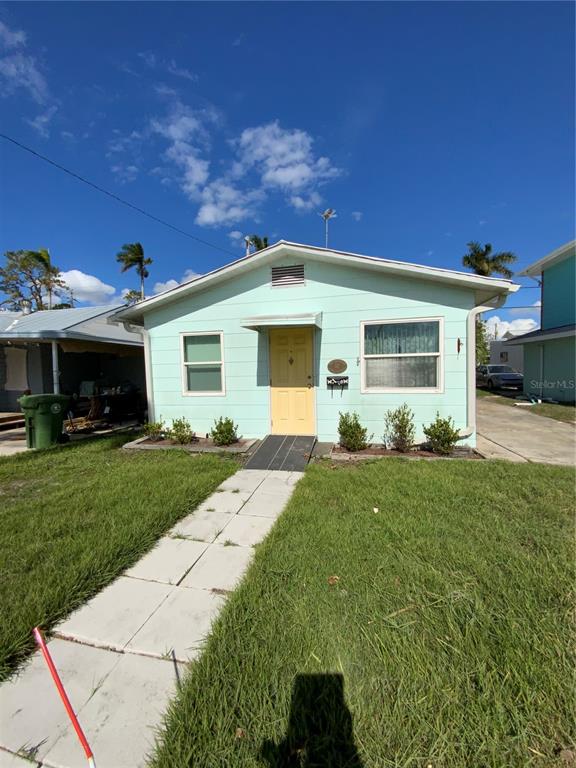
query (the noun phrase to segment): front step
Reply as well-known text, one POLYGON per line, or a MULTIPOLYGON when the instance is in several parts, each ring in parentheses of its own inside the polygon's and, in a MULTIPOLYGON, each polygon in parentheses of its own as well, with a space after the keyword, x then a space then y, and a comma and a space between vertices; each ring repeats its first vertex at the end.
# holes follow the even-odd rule
POLYGON ((268 435, 245 465, 245 469, 272 470, 295 471, 301 472, 305 470, 311 456, 316 440, 316 436, 274 435, 268 435))

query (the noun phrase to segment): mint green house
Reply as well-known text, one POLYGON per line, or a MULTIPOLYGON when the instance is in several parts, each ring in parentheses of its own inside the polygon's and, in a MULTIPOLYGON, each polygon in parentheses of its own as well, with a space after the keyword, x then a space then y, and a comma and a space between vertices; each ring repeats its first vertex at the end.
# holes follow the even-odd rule
POLYGON ((168 422, 184 415, 198 434, 208 433, 216 417, 231 416, 245 438, 261 438, 269 434, 313 435, 322 441, 336 441, 339 411, 356 411, 376 442, 382 438, 385 411, 406 402, 414 412, 418 438, 423 438, 422 428, 439 414, 453 417, 464 444, 475 445, 475 319, 478 312, 496 308, 518 287, 505 280, 280 241, 269 247, 121 311, 117 320, 144 328, 149 418, 168 422))
POLYGON ((547 398, 565 402, 574 402, 576 398, 576 346, 575 342, 576 314, 576 241, 573 240, 552 252, 530 266, 520 274, 531 277, 539 281, 541 288, 541 329, 515 338, 506 345, 522 345, 524 354, 524 392, 540 398, 547 398))

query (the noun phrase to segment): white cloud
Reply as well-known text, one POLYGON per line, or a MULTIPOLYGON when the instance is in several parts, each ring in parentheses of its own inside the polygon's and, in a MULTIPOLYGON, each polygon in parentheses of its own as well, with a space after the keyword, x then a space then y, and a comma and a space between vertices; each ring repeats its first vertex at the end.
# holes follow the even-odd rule
POLYGON ((298 211, 303 212, 309 211, 319 206, 322 201, 321 197, 317 192, 313 191, 306 196, 300 195, 292 195, 289 199, 290 204, 298 211))
POLYGON ((232 243, 236 244, 244 240, 244 234, 240 231, 238 230, 234 230, 228 233, 228 237, 231 241, 232 243))
POLYGON ((131 183, 135 181, 138 175, 139 171, 138 167, 133 164, 126 164, 118 163, 109 168, 121 184, 131 183))
POLYGON ((0 96, 10 96, 19 89, 25 89, 37 104, 44 104, 48 98, 48 89, 47 82, 37 66, 35 58, 19 52, 15 52, 0 58, 0 96))
POLYGON ((199 226, 218 226, 234 224, 242 220, 256 217, 256 204, 262 200, 263 196, 262 191, 257 189, 249 190, 242 190, 222 177, 212 182, 202 190, 201 198, 202 202, 195 220, 199 226))
POLYGON ((536 329, 540 326, 533 318, 518 318, 511 321, 504 320, 497 316, 492 316, 486 320, 486 327, 487 333, 490 338, 500 338, 508 332, 515 335, 527 333, 536 329))
POLYGON ((52 105, 43 112, 39 114, 33 119, 25 119, 25 122, 35 129, 42 138, 48 138, 50 134, 49 126, 58 109, 57 105, 52 105))
POLYGON ((363 217, 363 212, 359 211, 353 211, 351 214, 352 218, 357 222, 361 221, 363 217))
POLYGON ((65 272, 61 272, 60 276, 71 290, 75 301, 85 302, 94 305, 107 304, 114 300, 116 289, 112 286, 105 283, 95 276, 83 272, 79 270, 74 269, 65 272))
POLYGON ((194 82, 198 81, 198 76, 186 68, 178 65, 174 58, 167 60, 161 59, 151 51, 138 53, 138 56, 143 62, 148 69, 161 70, 178 77, 194 82))
POLYGON ((275 187, 294 193, 304 190, 324 181, 337 177, 342 172, 333 166, 327 157, 316 157, 313 151, 313 139, 306 131, 299 129, 283 129, 277 120, 264 125, 246 129, 241 134, 236 144, 240 156, 234 172, 238 175, 254 167, 261 176, 262 184, 266 187, 275 187))
POLYGON ((184 283, 194 279, 201 275, 190 269, 187 269, 180 280, 170 279, 164 282, 160 281, 155 283, 153 287, 153 295, 175 288, 184 283))
POLYGON ((26 33, 21 30, 10 30, 7 25, 0 21, 0 45, 6 49, 12 49, 26 44, 26 33))

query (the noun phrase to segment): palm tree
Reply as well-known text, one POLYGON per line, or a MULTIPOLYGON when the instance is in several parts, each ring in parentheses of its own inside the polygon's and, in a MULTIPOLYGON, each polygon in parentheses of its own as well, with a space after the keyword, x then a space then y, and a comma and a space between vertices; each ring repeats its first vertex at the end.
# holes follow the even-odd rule
POLYGON ((261 237, 255 234, 249 236, 249 243, 255 247, 255 253, 268 247, 268 236, 261 237))
POLYGON ((149 271, 145 268, 152 263, 152 258, 145 258, 143 246, 139 242, 123 244, 121 251, 117 254, 116 261, 122 264, 121 272, 125 272, 134 267, 140 279, 140 290, 141 300, 145 299, 144 290, 144 281, 149 275, 149 271))
POLYGON ((41 247, 38 251, 31 251, 29 252, 33 260, 44 270, 45 274, 44 280, 46 289, 48 293, 48 309, 53 309, 52 303, 54 287, 63 287, 57 280, 60 271, 52 265, 49 250, 41 247))
POLYGON ((137 303, 142 300, 142 296, 140 291, 133 289, 129 289, 131 290, 127 290, 123 297, 125 303, 129 305, 133 305, 137 303))
POLYGON ((464 266, 470 268, 478 275, 487 277, 493 274, 499 274, 508 279, 512 278, 513 272, 505 265, 514 263, 517 259, 516 255, 513 252, 507 251, 492 253, 492 245, 488 243, 482 247, 477 241, 472 241, 467 244, 469 252, 463 256, 462 262, 464 266))

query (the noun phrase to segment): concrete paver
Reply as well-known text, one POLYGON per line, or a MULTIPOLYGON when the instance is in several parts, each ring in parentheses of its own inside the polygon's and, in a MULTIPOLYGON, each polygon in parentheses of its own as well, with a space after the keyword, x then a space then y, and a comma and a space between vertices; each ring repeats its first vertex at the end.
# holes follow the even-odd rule
MULTIPOLYGON (((94 753, 98 768, 135 768, 147 765, 146 757, 152 750, 157 729, 170 699, 176 690, 180 672, 172 662, 136 656, 129 654, 121 654, 119 663, 101 687, 79 713, 79 718, 94 753)), ((86 768, 86 758, 73 730, 70 725, 64 734, 49 751, 44 760, 44 764, 56 768, 86 768)))
POLYGON ((126 648, 131 652, 162 657, 171 656, 178 661, 186 662, 195 658, 197 650, 210 631, 212 622, 222 606, 224 598, 207 590, 187 589, 180 587, 174 587, 170 595, 166 600, 129 642, 126 648))
POLYGON ((181 587, 192 587, 209 590, 215 589, 229 591, 233 590, 242 577, 252 559, 253 553, 252 548, 213 544, 204 553, 181 583, 181 587))
POLYGON ((488 397, 477 400, 477 430, 478 434, 501 448, 521 457, 526 461, 562 465, 576 465, 576 430, 574 425, 543 417, 526 411, 525 408, 503 405, 496 400, 488 397))
MULTIPOLYGON (((36 759, 41 760, 68 726, 68 718, 43 657, 37 652, 18 676, 0 686, 0 740, 3 747, 12 751, 31 750, 36 759)), ((120 661, 122 655, 80 644, 54 639, 49 644, 49 649, 75 711, 79 711, 120 661)))
POLYGON ((243 505, 251 496, 251 491, 229 490, 213 493, 205 502, 198 507, 199 512, 207 511, 217 513, 236 514, 243 505))
POLYGON ((189 540, 165 537, 159 541, 155 547, 134 566, 125 572, 125 576, 141 579, 161 582, 174 585, 178 584, 207 548, 208 543, 189 540))
POLYGON ((189 515, 174 526, 169 533, 170 536, 179 536, 211 543, 217 536, 232 521, 232 516, 223 512, 209 512, 205 510, 197 510, 196 512, 189 515))
POLYGON ((126 644, 168 596, 173 588, 165 584, 148 581, 143 581, 126 577, 121 577, 105 589, 56 628, 55 633, 58 637, 68 638, 94 645, 122 650, 126 644))
POLYGON ((231 477, 222 483, 219 488, 223 490, 230 491, 238 490, 253 493, 265 478, 270 474, 270 470, 240 470, 231 477))
POLYGON ((275 492, 264 492, 259 489, 258 493, 253 496, 240 510, 238 514, 241 516, 248 516, 261 517, 275 519, 280 515, 287 503, 291 495, 292 491, 291 487, 283 486, 275 492))
POLYGON ((39 764, 38 762, 29 760, 12 753, 0 749, 0 768, 36 768, 39 764))
POLYGON ((247 516, 235 516, 221 534, 217 537, 216 542, 223 544, 227 542, 240 546, 250 547, 260 542, 265 537, 272 527, 275 521, 271 519, 263 517, 253 517, 247 516))

